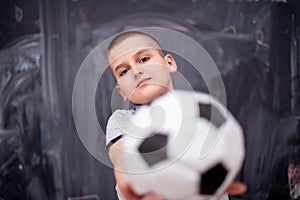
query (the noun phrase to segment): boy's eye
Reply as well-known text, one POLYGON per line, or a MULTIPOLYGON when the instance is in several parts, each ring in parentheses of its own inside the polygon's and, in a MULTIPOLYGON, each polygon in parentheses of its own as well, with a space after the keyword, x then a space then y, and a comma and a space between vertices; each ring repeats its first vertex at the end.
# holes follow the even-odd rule
POLYGON ((126 67, 125 69, 124 69, 120 72, 120 76, 122 76, 126 74, 128 70, 126 67))
POLYGON ((148 56, 144 56, 146 57, 142 57, 139 61, 139 63, 142 63, 147 61, 151 58, 148 56))

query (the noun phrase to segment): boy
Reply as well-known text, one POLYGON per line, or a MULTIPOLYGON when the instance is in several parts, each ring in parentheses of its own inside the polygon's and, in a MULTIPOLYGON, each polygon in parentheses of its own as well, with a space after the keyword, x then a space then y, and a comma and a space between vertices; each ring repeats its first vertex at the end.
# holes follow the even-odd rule
MULTIPOLYGON (((113 39, 108 48, 108 59, 111 72, 117 82, 117 89, 125 101, 130 101, 137 105, 143 105, 148 104, 158 97, 173 89, 171 74, 177 71, 177 65, 172 55, 164 53, 159 43, 151 36, 141 32, 132 31, 123 33, 113 39)), ((118 195, 120 199, 141 200, 148 200, 146 199, 158 200, 162 198, 153 194, 148 194, 144 196, 139 196, 134 193, 125 179, 120 169, 120 159, 119 159, 122 142, 122 128, 126 126, 132 112, 128 110, 118 110, 113 113, 108 122, 107 129, 107 146, 110 147, 109 152, 109 156, 114 166, 115 175, 117 186, 118 195)), ((245 192, 245 186, 240 183, 235 183, 226 191, 232 194, 239 194, 245 192)))

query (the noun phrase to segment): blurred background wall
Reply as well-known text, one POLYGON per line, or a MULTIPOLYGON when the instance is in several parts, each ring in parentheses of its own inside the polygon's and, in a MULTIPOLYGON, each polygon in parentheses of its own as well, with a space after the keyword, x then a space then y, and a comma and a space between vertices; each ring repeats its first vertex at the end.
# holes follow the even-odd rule
MULTIPOLYGON (((298 0, 257 1, 245 0, 185 0, 169 1, 105 0, 101 1, 91 0, 2 0, 0 4, 0 163, 0 199, 71 199, 77 197, 88 199, 116 199, 112 169, 95 159, 82 144, 75 128, 72 112, 72 91, 76 74, 82 62, 94 47, 109 37, 122 31, 137 27, 152 26, 167 28, 181 32, 193 38, 205 48, 219 68, 225 85, 228 107, 237 118, 244 129, 246 141, 246 159, 237 180, 245 182, 249 188, 244 195, 231 197, 231 199, 264 200, 272 200, 299 199, 300 192, 299 155, 300 78, 299 74, 300 38, 300 5, 298 0)), ((103 70, 104 75, 100 78, 95 100, 98 119, 101 126, 105 129, 108 118, 113 111, 111 101, 121 102, 121 98, 113 96, 115 84, 104 65, 103 70)), ((207 91, 202 79, 193 69, 188 62, 176 55, 180 73, 188 78, 193 89, 200 91, 207 91)), ((99 137, 99 152, 106 156, 104 135, 99 137)), ((175 88, 181 88, 180 83, 175 88)))

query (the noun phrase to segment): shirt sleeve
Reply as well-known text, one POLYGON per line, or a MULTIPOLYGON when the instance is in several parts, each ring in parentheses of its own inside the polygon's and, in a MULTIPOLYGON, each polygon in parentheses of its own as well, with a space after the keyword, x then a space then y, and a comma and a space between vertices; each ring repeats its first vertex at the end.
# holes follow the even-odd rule
POLYGON ((109 149, 110 146, 114 143, 120 139, 125 132, 126 125, 128 125, 128 121, 130 116, 130 111, 128 110, 116 110, 110 117, 107 124, 106 131, 106 147, 109 149))

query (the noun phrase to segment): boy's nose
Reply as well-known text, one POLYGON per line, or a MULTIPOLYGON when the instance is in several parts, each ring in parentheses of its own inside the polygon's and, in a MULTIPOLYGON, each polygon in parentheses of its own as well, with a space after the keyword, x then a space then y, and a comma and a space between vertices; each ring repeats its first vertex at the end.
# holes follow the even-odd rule
POLYGON ((132 68, 132 72, 135 79, 139 78, 138 77, 143 75, 144 73, 141 69, 137 68, 133 69, 132 68))

